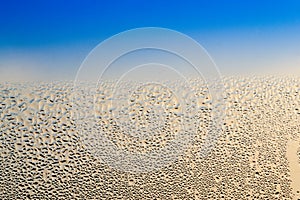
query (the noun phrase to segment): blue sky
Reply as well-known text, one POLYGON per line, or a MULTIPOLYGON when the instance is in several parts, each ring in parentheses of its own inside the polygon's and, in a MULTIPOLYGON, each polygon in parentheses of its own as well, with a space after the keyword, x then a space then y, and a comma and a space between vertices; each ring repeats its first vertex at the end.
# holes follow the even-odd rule
POLYGON ((46 74, 55 78, 72 79, 81 63, 90 50, 103 40, 118 33, 129 29, 149 26, 170 28, 186 34, 195 39, 207 49, 223 73, 264 68, 269 69, 279 68, 284 69, 288 67, 295 68, 300 67, 300 1, 235 1, 231 0, 225 1, 204 0, 194 1, 128 1, 101 1, 81 0, 65 1, 53 0, 45 1, 30 0, 26 1, 6 0, 0 0, 0 78, 4 79, 9 76, 13 79, 39 74, 40 76, 46 74), (19 71, 24 72, 20 76, 19 71))

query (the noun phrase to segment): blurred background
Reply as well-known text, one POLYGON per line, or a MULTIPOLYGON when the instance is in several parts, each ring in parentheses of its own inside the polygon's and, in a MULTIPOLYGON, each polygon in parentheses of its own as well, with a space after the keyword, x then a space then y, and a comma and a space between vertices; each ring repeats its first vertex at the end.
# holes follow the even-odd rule
POLYGON ((65 0, 39 1, 31 0, 25 1, 9 0, 0 0, 0 80, 73 80, 81 63, 90 51, 98 44, 104 40, 120 32, 139 27, 162 27, 176 30, 190 36, 201 44, 210 54, 219 68, 222 74, 227 75, 258 73, 288 73, 295 74, 300 72, 300 1, 273 1, 269 0, 263 1, 240 1, 236 0, 220 1, 214 0, 210 1, 204 0, 192 3, 187 1, 161 1, 157 0, 145 1, 129 0, 119 1, 65 0))

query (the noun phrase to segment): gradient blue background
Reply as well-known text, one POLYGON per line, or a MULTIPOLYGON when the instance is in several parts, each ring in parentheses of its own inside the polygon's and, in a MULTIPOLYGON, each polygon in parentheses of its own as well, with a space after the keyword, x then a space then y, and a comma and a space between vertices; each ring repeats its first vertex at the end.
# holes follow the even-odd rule
POLYGON ((0 79, 46 78, 54 79, 73 79, 80 64, 91 49, 105 39, 118 33, 132 28, 152 26, 170 28, 186 34, 195 39, 206 48, 224 74, 245 71, 273 70, 278 69, 291 71, 300 69, 300 1, 235 1, 231 0, 225 1, 211 1, 205 0, 196 2, 188 1, 99 1, 84 0, 62 1, 55 0, 49 1, 18 1, 0 0, 0 79))

